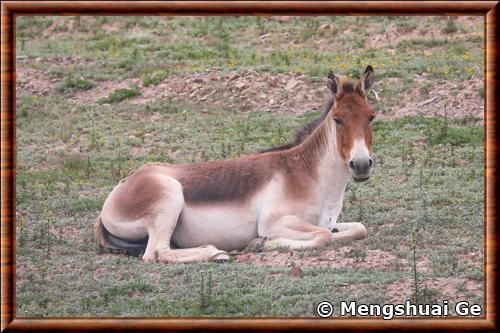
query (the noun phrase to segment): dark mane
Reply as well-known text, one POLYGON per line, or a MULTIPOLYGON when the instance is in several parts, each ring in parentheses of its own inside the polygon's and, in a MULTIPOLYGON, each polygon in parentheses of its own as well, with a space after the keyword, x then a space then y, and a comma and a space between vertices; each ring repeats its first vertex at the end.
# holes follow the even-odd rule
POLYGON ((258 153, 263 153, 270 152, 287 150, 299 145, 313 132, 326 117, 328 113, 332 108, 334 103, 333 98, 330 98, 327 103, 323 112, 317 117, 313 119, 309 122, 302 128, 296 132, 292 141, 288 143, 279 146, 273 147, 261 151, 258 153))

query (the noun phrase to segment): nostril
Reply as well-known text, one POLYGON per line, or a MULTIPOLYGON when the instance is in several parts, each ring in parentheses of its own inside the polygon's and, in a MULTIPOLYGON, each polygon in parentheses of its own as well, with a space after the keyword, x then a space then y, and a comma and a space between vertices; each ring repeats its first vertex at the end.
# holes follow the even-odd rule
POLYGON ((370 157, 369 159, 369 167, 371 168, 373 165, 373 161, 370 157))
POLYGON ((349 167, 352 169, 354 169, 354 162, 351 160, 349 163, 349 167))

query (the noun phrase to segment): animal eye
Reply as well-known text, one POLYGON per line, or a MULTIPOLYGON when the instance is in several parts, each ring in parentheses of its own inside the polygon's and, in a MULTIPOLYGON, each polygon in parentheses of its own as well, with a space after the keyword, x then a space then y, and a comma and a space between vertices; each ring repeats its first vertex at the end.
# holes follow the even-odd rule
POLYGON ((335 117, 333 118, 336 124, 339 125, 343 125, 343 121, 339 118, 335 117))

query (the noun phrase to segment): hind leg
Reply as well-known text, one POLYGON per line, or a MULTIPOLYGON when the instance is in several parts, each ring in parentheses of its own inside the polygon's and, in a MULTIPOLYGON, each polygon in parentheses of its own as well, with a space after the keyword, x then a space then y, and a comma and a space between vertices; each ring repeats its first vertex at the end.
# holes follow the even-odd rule
POLYGON ((229 255, 225 251, 219 250, 213 245, 205 245, 200 247, 183 249, 167 249, 159 250, 153 259, 153 260, 146 259, 145 260, 143 256, 143 260, 151 262, 174 263, 197 263, 213 261, 214 262, 225 262, 229 260, 229 255))
POLYGON ((177 224, 178 218, 184 206, 184 200, 182 188, 179 182, 172 178, 164 180, 165 187, 161 197, 158 201, 155 209, 147 224, 149 237, 146 249, 142 259, 148 262, 177 263, 194 263, 210 261, 227 261, 229 257, 226 252, 219 250, 211 245, 207 245, 195 248, 179 249, 171 249, 171 237, 177 224))

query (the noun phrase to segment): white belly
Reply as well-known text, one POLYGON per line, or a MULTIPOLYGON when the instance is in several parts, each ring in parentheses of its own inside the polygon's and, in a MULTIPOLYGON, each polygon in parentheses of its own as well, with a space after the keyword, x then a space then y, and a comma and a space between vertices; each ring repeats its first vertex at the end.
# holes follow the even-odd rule
POLYGON ((219 249, 228 251, 233 250, 242 250, 254 239, 258 237, 257 228, 257 211, 244 206, 234 205, 229 205, 226 203, 219 205, 216 204, 208 205, 185 206, 181 214, 172 238, 175 245, 182 248, 187 248, 196 247, 208 244, 213 245, 219 249))

